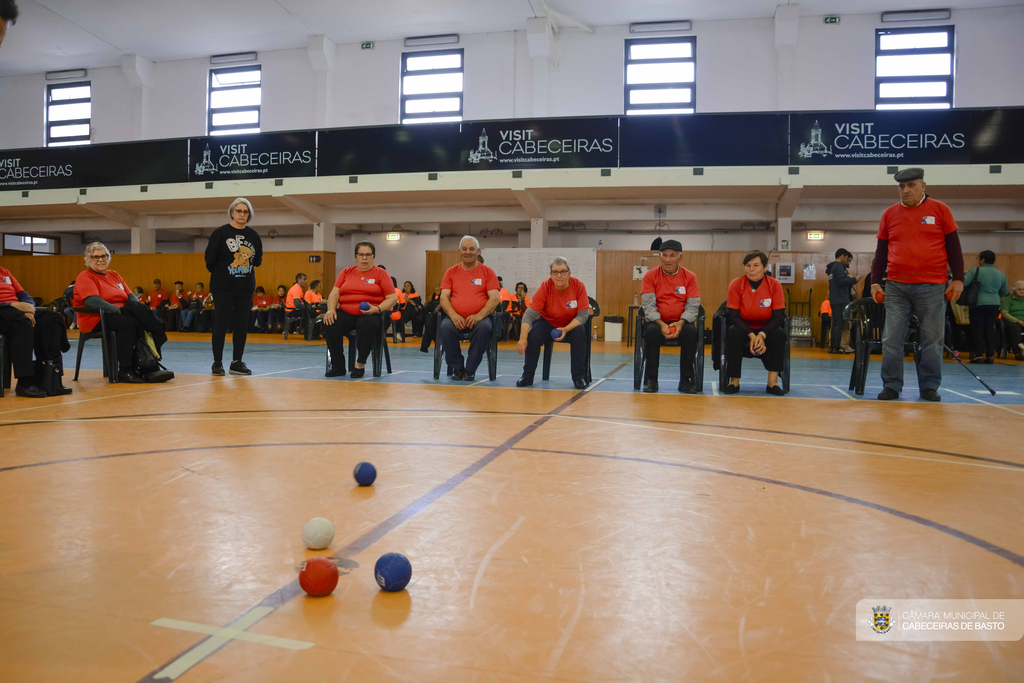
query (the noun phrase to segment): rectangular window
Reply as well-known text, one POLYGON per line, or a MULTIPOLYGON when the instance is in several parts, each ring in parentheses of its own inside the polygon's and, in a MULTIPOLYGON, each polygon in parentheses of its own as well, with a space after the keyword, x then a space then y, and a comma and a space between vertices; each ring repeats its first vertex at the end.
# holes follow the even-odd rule
POLYGON ((60 239, 28 235, 6 234, 3 237, 3 252, 7 255, 25 255, 29 254, 38 255, 54 255, 60 253, 60 239))
POLYGON ((695 113, 695 37, 684 37, 639 39, 626 39, 625 44, 624 87, 624 110, 627 115, 662 114, 680 114, 695 113))
POLYGON ((464 49, 453 49, 405 53, 402 56, 401 85, 401 120, 402 124, 459 121, 463 119, 464 63, 464 49))
POLYGON ((47 90, 46 125, 46 147, 90 144, 91 120, 91 82, 78 82, 74 83, 48 85, 47 90))
POLYGON ((876 30, 876 49, 875 108, 879 110, 890 109, 948 109, 953 107, 955 64, 955 26, 935 26, 876 30))
POLYGON ((261 86, 261 65, 249 65, 219 69, 211 69, 208 91, 208 135, 219 135, 260 132, 261 86))

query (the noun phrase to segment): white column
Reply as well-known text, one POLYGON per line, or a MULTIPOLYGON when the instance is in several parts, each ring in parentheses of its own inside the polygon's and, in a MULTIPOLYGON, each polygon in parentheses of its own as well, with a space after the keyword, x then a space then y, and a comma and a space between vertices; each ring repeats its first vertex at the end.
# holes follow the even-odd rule
POLYGON ((781 251, 790 251, 792 248, 792 218, 779 218, 777 221, 777 228, 776 233, 777 239, 776 248, 781 251))
POLYGON ((527 19, 527 39, 529 52, 533 62, 532 67, 533 98, 532 113, 533 117, 542 117, 548 115, 549 108, 548 104, 549 96, 548 80, 549 60, 551 52, 551 42, 547 17, 527 19))
POLYGON ((530 244, 530 248, 542 248, 546 246, 548 234, 548 220, 541 218, 531 219, 530 244))
POLYGON ((134 140, 146 139, 148 135, 148 123, 150 116, 150 103, 152 87, 152 62, 137 55, 125 55, 122 59, 122 71, 132 89, 131 104, 132 121, 131 126, 131 135, 134 140))
POLYGON ((795 95, 794 66, 799 24, 799 14, 800 6, 795 4, 777 5, 775 17, 775 42, 777 62, 777 99, 776 108, 780 110, 789 110, 795 108, 795 95))
POLYGON ((332 223, 319 222, 313 224, 313 251, 336 252, 336 247, 335 235, 336 237, 335 225, 332 223))
POLYGON ((316 76, 315 109, 315 124, 317 128, 329 127, 332 123, 335 56, 335 44, 328 38, 322 35, 309 37, 307 44, 307 53, 316 76))
POLYGON ((152 219, 147 217, 142 219, 144 226, 131 228, 131 254, 156 253, 156 230, 149 225, 152 219))

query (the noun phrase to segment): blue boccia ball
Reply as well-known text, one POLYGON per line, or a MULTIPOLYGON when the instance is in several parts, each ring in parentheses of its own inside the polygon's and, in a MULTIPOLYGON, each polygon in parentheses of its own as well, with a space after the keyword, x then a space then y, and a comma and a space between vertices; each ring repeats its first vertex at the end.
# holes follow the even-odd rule
POLYGON ((377 473, 374 465, 368 462, 359 462, 354 469, 354 478, 360 486, 369 486, 374 483, 377 473))
POLYGON ((367 311, 371 308, 370 307, 369 303, 364 301, 360 303, 360 310, 363 311, 367 311))
POLYGON ((398 592, 404 590, 411 578, 411 564, 405 556, 398 553, 386 553, 379 558, 375 566, 375 578, 382 590, 389 592, 398 592))
POLYGON ((551 336, 553 340, 558 340, 562 334, 561 330, 560 330, 556 328, 551 331, 551 336))

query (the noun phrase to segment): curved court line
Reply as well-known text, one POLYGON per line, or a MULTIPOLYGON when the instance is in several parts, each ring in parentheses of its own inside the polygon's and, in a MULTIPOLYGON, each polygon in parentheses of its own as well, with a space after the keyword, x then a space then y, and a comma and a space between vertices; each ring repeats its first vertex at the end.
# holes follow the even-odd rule
POLYGON ((790 482, 698 465, 624 456, 604 455, 579 452, 526 448, 515 448, 516 451, 532 452, 550 454, 559 454, 658 465, 727 476, 780 486, 835 499, 894 516, 929 528, 966 542, 1005 559, 1020 567, 1024 567, 1024 557, 1011 551, 957 529, 928 519, 879 504, 826 490, 790 482))

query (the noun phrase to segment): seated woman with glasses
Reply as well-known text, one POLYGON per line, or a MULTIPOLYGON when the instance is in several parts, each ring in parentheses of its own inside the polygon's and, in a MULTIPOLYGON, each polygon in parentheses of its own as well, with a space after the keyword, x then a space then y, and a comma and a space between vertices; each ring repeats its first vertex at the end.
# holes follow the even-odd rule
POLYGON ((517 382, 518 387, 532 386, 541 348, 548 339, 570 343, 571 374, 575 388, 583 390, 586 386, 585 374, 586 330, 583 326, 589 315, 589 300, 584 284, 572 276, 566 259, 557 256, 550 264, 550 278, 539 287, 524 314, 517 349, 520 355, 526 354, 523 375, 517 382), (559 331, 557 337, 553 333, 554 329, 559 331))
MULTIPOLYGON (((73 305, 77 308, 87 307, 104 311, 107 329, 114 332, 116 337, 116 351, 119 369, 118 381, 122 383, 145 383, 144 379, 133 372, 133 351, 139 335, 138 324, 135 319, 127 315, 120 315, 122 307, 129 301, 140 302, 120 274, 108 268, 113 255, 101 242, 92 242, 85 248, 85 263, 87 268, 78 275, 75 283, 73 305)), ((92 332, 100 322, 100 315, 96 313, 77 313, 77 324, 82 333, 92 332)))
POLYGON ((766 274, 765 269, 769 258, 761 251, 755 250, 745 255, 743 263, 746 274, 733 280, 728 288, 727 313, 729 324, 727 329, 725 349, 726 365, 729 382, 723 393, 732 394, 739 392, 742 357, 759 357, 768 373, 766 393, 781 396, 785 394, 778 382, 779 373, 783 370, 787 337, 784 327, 785 321, 785 301, 782 287, 778 280, 766 274))
POLYGON ((382 319, 380 313, 391 309, 397 300, 394 286, 386 271, 375 265, 375 247, 371 242, 363 241, 355 245, 356 265, 345 268, 339 275, 328 298, 327 309, 323 319, 325 341, 330 351, 331 367, 326 373, 327 378, 346 375, 344 352, 345 335, 354 329, 356 333, 357 352, 352 378, 364 377, 366 361, 376 340, 380 338, 382 331, 382 319))

